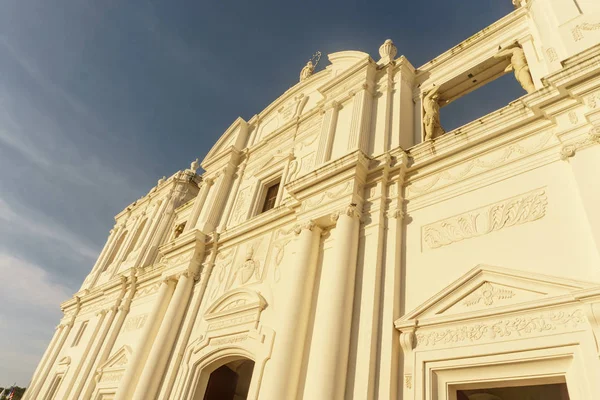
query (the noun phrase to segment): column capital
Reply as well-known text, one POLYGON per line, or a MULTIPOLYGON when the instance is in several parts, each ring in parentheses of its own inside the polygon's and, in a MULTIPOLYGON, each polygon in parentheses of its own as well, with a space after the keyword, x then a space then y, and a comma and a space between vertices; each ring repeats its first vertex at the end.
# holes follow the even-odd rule
POLYGON ((203 178, 203 184, 204 184, 208 187, 212 186, 214 183, 214 179, 212 178, 206 177, 208 178, 203 178))
POLYGON ((167 284, 168 285, 175 282, 178 278, 178 276, 173 275, 170 275, 162 277, 161 283, 167 284))
POLYGON ((295 225, 293 229, 293 231, 296 236, 300 234, 302 230, 307 230, 312 231, 317 225, 314 220, 309 220, 295 225))

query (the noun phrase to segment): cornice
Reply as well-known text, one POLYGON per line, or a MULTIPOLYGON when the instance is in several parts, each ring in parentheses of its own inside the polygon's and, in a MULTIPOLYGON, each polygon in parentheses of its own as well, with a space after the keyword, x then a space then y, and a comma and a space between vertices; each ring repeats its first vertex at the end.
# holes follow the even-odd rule
POLYGON ((332 160, 318 168, 305 174, 286 185, 286 190, 293 196, 311 186, 315 186, 320 182, 329 178, 340 174, 344 171, 354 167, 358 168, 363 180, 364 180, 369 169, 370 159, 366 156, 359 149, 338 159, 332 160))
POLYGON ((258 236, 266 232, 277 229, 273 223, 276 222, 276 226, 283 226, 295 221, 295 211, 285 205, 283 205, 261 214, 257 215, 234 227, 223 231, 219 236, 219 246, 224 245, 228 246, 236 242, 241 239, 245 240, 252 236, 258 236), (246 234, 251 233, 251 235, 246 234))
POLYGON ((494 34, 511 28, 515 25, 522 23, 526 23, 527 10, 523 9, 517 9, 504 17, 483 29, 430 61, 417 68, 417 80, 424 74, 435 68, 439 68, 448 61, 456 60, 457 54, 465 52, 476 46, 481 42, 488 39, 494 34))

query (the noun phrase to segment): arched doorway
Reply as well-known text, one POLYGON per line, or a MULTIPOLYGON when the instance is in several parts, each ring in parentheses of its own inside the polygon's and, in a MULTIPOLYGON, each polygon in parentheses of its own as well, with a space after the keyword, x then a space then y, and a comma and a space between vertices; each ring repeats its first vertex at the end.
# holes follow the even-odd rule
POLYGON ((210 374, 204 395, 202 400, 246 400, 250 386, 254 365, 254 361, 246 359, 241 359, 227 363, 216 369, 210 374))

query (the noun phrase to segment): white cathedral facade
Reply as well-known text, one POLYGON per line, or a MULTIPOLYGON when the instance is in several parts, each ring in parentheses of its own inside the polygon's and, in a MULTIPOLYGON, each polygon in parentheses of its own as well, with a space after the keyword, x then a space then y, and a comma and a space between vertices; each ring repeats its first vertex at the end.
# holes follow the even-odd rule
POLYGON ((301 71, 300 82, 248 121, 238 117, 202 161, 203 174, 197 174, 198 163, 159 182, 151 191, 118 214, 103 251, 79 291, 61 306, 64 314, 24 396, 26 400, 81 399, 106 400, 342 400, 592 400, 600 398, 600 0, 520 0, 510 14, 417 69, 388 40, 379 48, 379 61, 357 50, 330 54, 328 67, 316 73, 311 62, 301 71), (523 86, 523 96, 496 111, 447 133, 443 130, 438 108, 509 72, 523 86))

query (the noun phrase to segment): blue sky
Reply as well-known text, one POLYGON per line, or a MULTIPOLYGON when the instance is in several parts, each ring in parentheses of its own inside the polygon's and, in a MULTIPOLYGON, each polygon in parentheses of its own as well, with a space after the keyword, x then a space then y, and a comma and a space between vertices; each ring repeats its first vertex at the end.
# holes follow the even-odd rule
MULTIPOLYGON (((248 119, 297 82, 299 71, 317 49, 324 54, 345 50, 362 50, 378 59, 378 47, 389 37, 416 68, 513 10, 511 0, 351 1, 220 1, 176 0, 137 1, 3 0, 0 4, 0 274, 4 279, 0 295, 0 386, 13 384, 27 385, 61 315, 57 305, 77 291, 103 245, 116 213, 148 191, 160 177, 187 167, 192 159, 202 158, 237 115, 248 119)), ((512 77, 506 76, 442 110, 442 124, 449 130, 491 111, 524 94, 512 77)))

